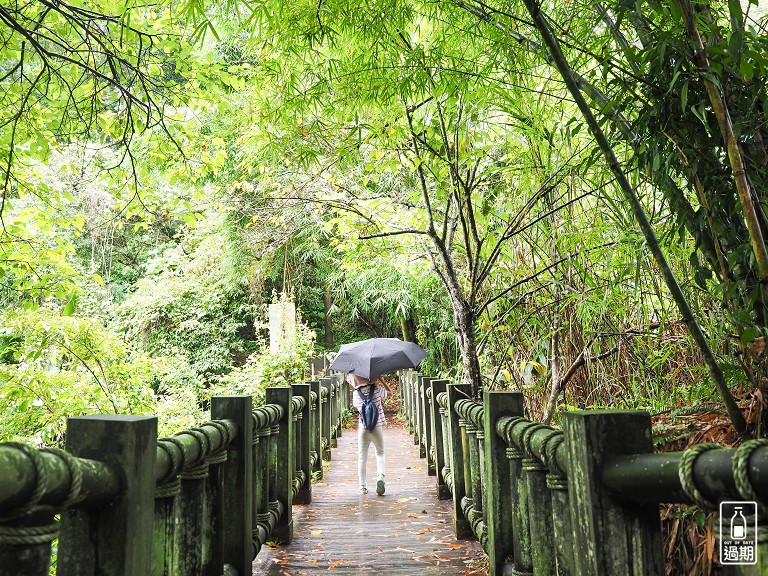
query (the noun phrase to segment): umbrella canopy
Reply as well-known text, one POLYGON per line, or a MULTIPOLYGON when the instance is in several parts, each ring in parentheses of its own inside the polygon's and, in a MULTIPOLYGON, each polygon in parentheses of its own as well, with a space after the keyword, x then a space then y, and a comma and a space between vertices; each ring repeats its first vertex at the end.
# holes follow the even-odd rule
POLYGON ((333 370, 344 372, 353 373, 361 377, 369 379, 404 368, 416 368, 427 356, 426 351, 415 343, 403 341, 397 338, 374 338, 342 345, 336 357, 329 367, 333 370))

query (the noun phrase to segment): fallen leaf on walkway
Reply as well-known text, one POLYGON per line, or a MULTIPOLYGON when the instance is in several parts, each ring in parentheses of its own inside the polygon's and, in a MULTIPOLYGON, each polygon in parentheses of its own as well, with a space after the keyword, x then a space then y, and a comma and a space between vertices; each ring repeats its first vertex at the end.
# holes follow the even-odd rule
POLYGON ((313 536, 319 536, 322 532, 322 530, 315 530, 309 533, 313 536))

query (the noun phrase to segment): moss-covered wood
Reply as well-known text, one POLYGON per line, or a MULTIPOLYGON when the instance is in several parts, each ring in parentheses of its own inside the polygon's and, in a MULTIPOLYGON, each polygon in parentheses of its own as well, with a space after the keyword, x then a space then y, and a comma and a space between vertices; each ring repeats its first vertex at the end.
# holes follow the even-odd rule
POLYGON ((223 528, 223 558, 240 574, 249 574, 253 557, 252 534, 252 506, 253 494, 251 487, 253 482, 252 447, 253 434, 252 401, 251 396, 232 396, 212 398, 211 414, 214 419, 232 419, 237 425, 237 434, 230 444, 227 454, 227 459, 223 464, 223 492, 225 496, 222 502, 223 528))
POLYGON ((618 455, 652 452, 652 443, 650 417, 646 412, 626 411, 580 411, 565 413, 564 428, 569 457, 568 475, 571 512, 575 537, 576 574, 587 576, 610 574, 625 574, 629 576, 647 576, 665 574, 658 507, 622 504, 610 496, 602 486, 601 474, 604 463, 618 455))
POLYGON ((322 389, 321 434, 322 458, 326 461, 330 461, 332 457, 331 446, 331 432, 332 428, 331 417, 331 400, 332 378, 320 378, 320 384, 322 389))
POLYGON ((434 442, 435 452, 436 487, 438 499, 449 499, 451 496, 450 491, 445 479, 445 469, 447 461, 447 449, 446 438, 444 431, 445 409, 440 406, 437 399, 439 395, 445 393, 447 389, 448 380, 440 379, 435 379, 432 383, 432 399, 431 404, 432 416, 432 431, 434 442))
POLYGON ((303 473, 304 481, 294 499, 294 503, 299 504, 310 504, 312 499, 311 466, 311 442, 312 438, 310 408, 311 410, 310 393, 310 384, 296 384, 292 386, 294 396, 298 396, 304 399, 305 403, 302 409, 297 415, 296 440, 295 438, 296 452, 296 471, 303 473))
POLYGON ((157 419, 153 417, 133 416, 83 416, 68 421, 66 450, 72 455, 102 461, 114 467, 121 480, 121 488, 117 497, 109 506, 86 510, 68 510, 62 515, 57 566, 57 573, 63 576, 137 576, 150 574, 152 565, 151 540, 155 483, 154 479, 157 429, 157 419))
POLYGON ((293 480, 296 467, 296 457, 294 449, 293 428, 292 424, 293 414, 292 392, 291 388, 274 387, 266 390, 266 403, 271 404, 276 404, 284 408, 284 417, 277 423, 277 433, 274 439, 275 443, 275 475, 274 500, 282 505, 283 510, 273 530, 273 538, 284 544, 290 544, 293 534, 292 506, 293 498, 293 480))
POLYGON ((491 576, 499 576, 503 573, 506 557, 513 555, 513 524, 510 520, 513 514, 512 480, 509 462, 506 456, 506 444, 496 432, 496 422, 503 416, 523 416, 524 404, 522 394, 510 392, 495 392, 485 390, 483 398, 484 405, 485 451, 485 474, 487 481, 486 525, 488 532, 488 540, 486 549, 489 559, 489 569, 491 576))
POLYGON ((471 392, 470 385, 450 384, 447 386, 448 404, 448 433, 451 468, 453 479, 453 524, 455 536, 461 539, 471 537, 472 533, 471 527, 468 521, 464 516, 461 506, 462 499, 467 495, 465 480, 465 459, 462 444, 462 435, 459 423, 459 417, 453 407, 458 399, 468 397, 471 392))
POLYGON ((312 445, 311 450, 314 455, 314 463, 311 468, 311 473, 318 479, 322 479, 324 474, 322 462, 323 461, 322 450, 322 401, 319 381, 310 381, 310 391, 314 394, 314 402, 310 412, 311 418, 311 423, 310 427, 312 438, 312 445))

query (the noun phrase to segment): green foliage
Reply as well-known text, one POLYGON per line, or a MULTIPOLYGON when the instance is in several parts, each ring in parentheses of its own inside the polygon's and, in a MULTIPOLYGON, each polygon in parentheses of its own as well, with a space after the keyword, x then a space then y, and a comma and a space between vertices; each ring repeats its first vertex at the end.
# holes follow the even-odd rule
POLYGON ((146 266, 147 275, 137 283, 135 292, 122 303, 117 312, 117 322, 128 337, 139 343, 151 354, 164 354, 169 349, 186 356, 192 369, 206 381, 212 376, 225 373, 232 367, 237 356, 245 356, 254 348, 253 321, 257 310, 248 293, 248 281, 237 247, 222 228, 224 220, 223 215, 213 215, 209 220, 203 221, 182 243, 169 245, 155 258, 149 260, 146 266))
POLYGON ((66 417, 97 413, 141 414, 151 412, 154 406, 154 394, 150 385, 156 373, 156 365, 148 356, 135 353, 117 336, 107 331, 95 320, 60 315, 46 306, 33 310, 7 310, 2 314, 0 338, 0 403, 3 407, 0 440, 24 437, 41 444, 54 444, 62 441, 66 417))
POLYGON ((210 391, 210 395, 225 394, 244 394, 253 396, 255 405, 263 404, 265 400, 265 388, 272 386, 284 386, 305 382, 308 357, 312 356, 314 349, 315 334, 308 326, 301 322, 296 323, 296 338, 278 352, 271 351, 268 342, 262 343, 257 351, 248 358, 245 364, 237 367, 219 379, 210 391))

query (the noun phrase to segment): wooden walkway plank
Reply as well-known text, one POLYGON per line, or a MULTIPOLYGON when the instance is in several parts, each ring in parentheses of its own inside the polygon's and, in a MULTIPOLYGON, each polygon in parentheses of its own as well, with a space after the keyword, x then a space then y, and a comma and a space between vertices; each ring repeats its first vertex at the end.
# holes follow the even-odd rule
POLYGON ((270 576, 326 576, 377 573, 384 575, 410 575, 422 572, 450 576, 474 573, 478 562, 485 557, 477 541, 457 541, 452 534, 450 501, 440 501, 436 499, 435 478, 427 475, 425 460, 419 458, 418 449, 404 429, 396 424, 385 427, 385 448, 387 460, 386 494, 380 497, 375 494, 375 472, 374 449, 371 444, 368 463, 369 495, 359 495, 356 469, 357 455, 357 430, 346 431, 340 439, 323 481, 313 485, 313 502, 309 506, 294 506, 294 541, 286 547, 264 547, 254 562, 253 574, 270 576))

